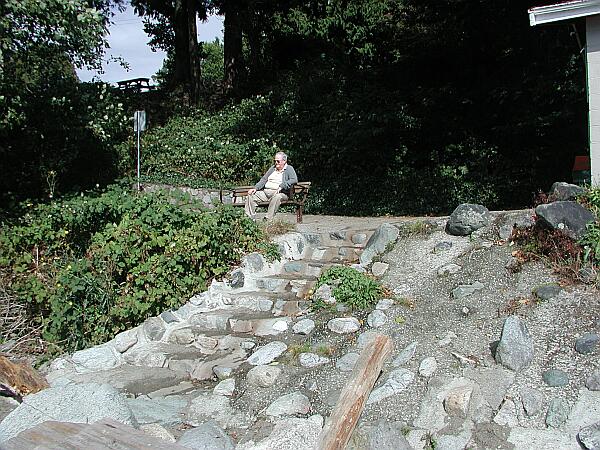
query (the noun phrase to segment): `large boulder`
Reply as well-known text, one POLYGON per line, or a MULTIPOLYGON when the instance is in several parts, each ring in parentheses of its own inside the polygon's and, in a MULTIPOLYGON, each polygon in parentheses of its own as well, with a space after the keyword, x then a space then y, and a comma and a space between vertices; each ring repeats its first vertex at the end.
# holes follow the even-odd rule
POLYGON ((111 418, 119 422, 137 427, 137 422, 123 395, 111 386, 104 384, 89 383, 87 384, 72 384, 60 387, 53 387, 25 397, 22 404, 10 413, 0 424, 0 442, 10 439, 25 430, 51 419, 61 422, 82 423, 93 423, 104 418, 111 418))
POLYGON ((464 203, 458 206, 449 217, 446 226, 446 232, 452 235, 459 236, 467 236, 479 229, 490 224, 491 220, 491 217, 488 209, 481 205, 464 203))
POLYGON ((535 210, 539 222, 553 229, 561 230, 569 236, 575 239, 582 237, 586 230, 586 225, 595 221, 595 217, 592 212, 575 202, 571 201, 559 201, 551 203, 539 205, 535 210))
POLYGON ((533 341, 525 324, 516 316, 510 316, 505 320, 500 340, 496 349, 495 358, 497 362, 510 369, 516 371, 520 371, 526 368, 531 364, 534 354, 534 350, 533 341))
POLYGON ((555 201, 564 201, 575 200, 577 196, 585 192, 584 188, 577 185, 564 182, 555 182, 552 186, 549 194, 551 198, 555 201))
POLYGON ((370 264, 375 256, 384 253, 388 245, 396 241, 399 235, 399 229, 393 225, 388 223, 385 223, 380 226, 377 229, 369 239, 360 257, 360 261, 361 265, 366 266, 370 264))

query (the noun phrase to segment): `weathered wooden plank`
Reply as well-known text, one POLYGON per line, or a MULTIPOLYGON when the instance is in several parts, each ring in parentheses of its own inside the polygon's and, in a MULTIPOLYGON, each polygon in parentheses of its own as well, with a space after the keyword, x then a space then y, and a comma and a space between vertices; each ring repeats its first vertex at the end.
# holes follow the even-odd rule
POLYGON ((2 450, 28 450, 33 449, 56 450, 109 450, 185 450, 185 447, 150 436, 130 426, 122 424, 111 419, 106 418, 92 424, 70 423, 51 421, 47 421, 21 433, 2 444, 2 450))
POLYGON ((389 336, 377 335, 363 350, 347 383, 343 389, 336 405, 325 425, 320 435, 318 449, 323 450, 340 450, 344 449, 361 414, 365 403, 379 375, 384 362, 391 354, 393 350, 393 344, 389 336))

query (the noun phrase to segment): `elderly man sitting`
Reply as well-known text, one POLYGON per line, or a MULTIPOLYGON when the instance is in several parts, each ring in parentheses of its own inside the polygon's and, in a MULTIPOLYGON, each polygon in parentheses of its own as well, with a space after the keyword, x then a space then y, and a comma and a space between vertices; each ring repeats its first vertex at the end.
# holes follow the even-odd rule
POLYGON ((274 165, 270 167, 254 188, 249 190, 246 198, 245 207, 245 211, 248 216, 254 220, 256 217, 255 211, 256 207, 259 202, 269 202, 266 220, 272 221, 282 201, 288 200, 290 191, 298 181, 296 173, 293 167, 287 163, 287 155, 282 152, 277 152, 274 158, 274 165))

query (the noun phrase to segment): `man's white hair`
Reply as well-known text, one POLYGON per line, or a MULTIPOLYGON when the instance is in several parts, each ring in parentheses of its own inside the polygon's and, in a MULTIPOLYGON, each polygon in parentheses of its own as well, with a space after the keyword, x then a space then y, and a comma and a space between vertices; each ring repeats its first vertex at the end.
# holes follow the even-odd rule
POLYGON ((275 156, 277 157, 279 155, 283 161, 287 161, 287 157, 288 158, 286 153, 279 151, 281 152, 277 152, 275 156))

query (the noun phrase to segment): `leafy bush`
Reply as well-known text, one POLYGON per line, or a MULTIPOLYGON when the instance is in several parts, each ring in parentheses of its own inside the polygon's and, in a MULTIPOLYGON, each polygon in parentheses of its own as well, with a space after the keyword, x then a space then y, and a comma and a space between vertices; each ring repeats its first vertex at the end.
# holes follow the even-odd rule
MULTIPOLYGON (((374 307, 377 301, 383 297, 383 288, 372 278, 365 274, 360 272, 353 268, 345 266, 335 266, 326 270, 318 279, 314 289, 317 289, 325 283, 332 287, 332 294, 335 298, 337 302, 343 303, 353 309, 368 309, 374 307)), ((319 298, 315 298, 318 303, 319 298)))
POLYGON ((24 204, 25 212, 18 219, 4 225, 0 234, 0 268, 3 282, 27 304, 31 315, 38 318, 43 328, 43 337, 63 349, 73 350, 102 342, 119 332, 141 323, 146 318, 185 303, 193 294, 205 289, 211 278, 222 276, 245 252, 262 251, 272 256, 276 253, 274 246, 266 242, 263 232, 240 212, 231 207, 206 210, 189 198, 168 196, 164 193, 148 194, 135 194, 120 186, 113 186, 102 194, 89 194, 47 204, 24 204))

